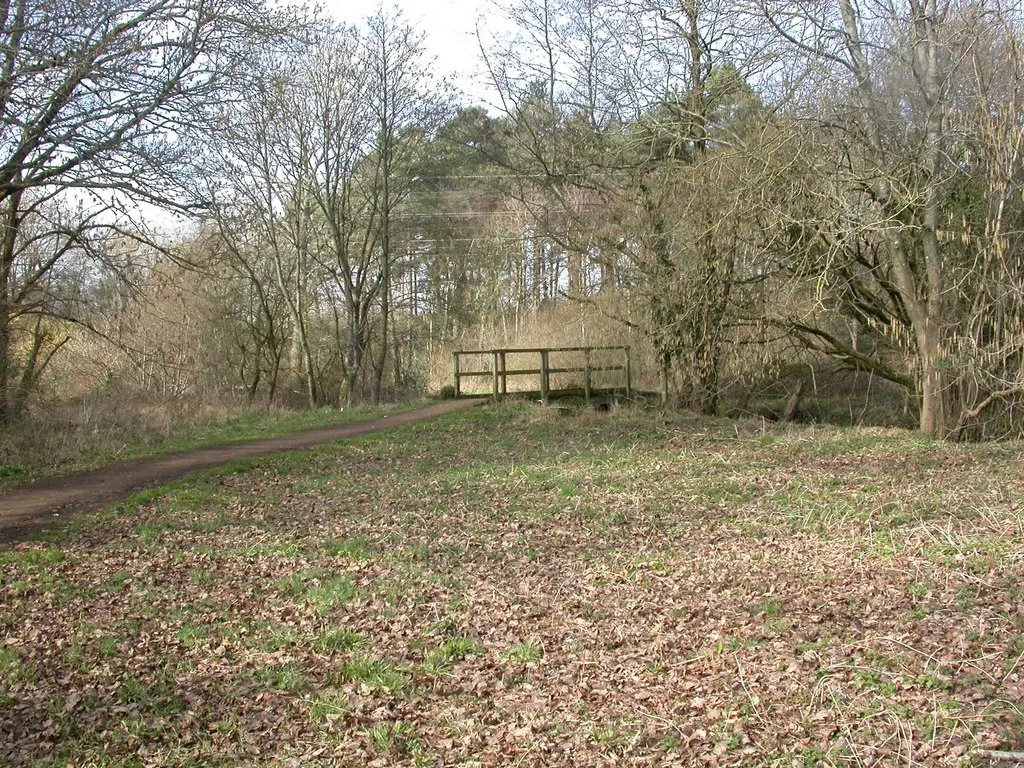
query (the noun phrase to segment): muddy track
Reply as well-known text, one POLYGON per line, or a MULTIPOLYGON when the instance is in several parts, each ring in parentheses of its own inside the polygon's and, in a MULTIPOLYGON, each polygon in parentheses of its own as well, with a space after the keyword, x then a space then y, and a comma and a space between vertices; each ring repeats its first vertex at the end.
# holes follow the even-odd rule
POLYGON ((241 460, 288 451, 306 449, 318 445, 389 429, 397 428, 438 418, 455 411, 481 404, 482 398, 446 401, 415 410, 386 416, 363 422, 308 431, 277 437, 206 448, 145 459, 52 479, 0 494, 0 545, 13 543, 33 534, 51 530, 72 517, 129 496, 144 489, 165 484, 191 473, 213 468, 241 460))

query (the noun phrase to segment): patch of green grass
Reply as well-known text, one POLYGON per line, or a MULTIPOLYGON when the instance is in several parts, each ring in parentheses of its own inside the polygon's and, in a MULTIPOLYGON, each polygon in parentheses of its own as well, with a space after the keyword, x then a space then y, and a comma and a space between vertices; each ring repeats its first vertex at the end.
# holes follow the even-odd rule
POLYGON ((128 585, 133 581, 133 574, 127 571, 118 571, 109 578, 101 587, 102 591, 112 594, 120 593, 126 590, 128 585))
POLYGON ((716 655, 721 655, 727 653, 736 653, 744 649, 758 645, 758 640, 752 637, 738 636, 732 636, 722 640, 720 640, 716 643, 715 650, 716 655))
POLYGON ((275 652, 300 644, 304 636, 296 627, 282 625, 271 622, 259 622, 248 635, 246 644, 266 652, 275 652))
POLYGON ((450 673, 457 662, 462 660, 477 650, 475 644, 470 638, 458 636, 450 638, 437 648, 428 650, 424 656, 424 669, 427 674, 433 676, 438 676, 450 673))
POLYGON ((970 586, 962 585, 954 590, 954 595, 958 609, 965 610, 972 608, 977 604, 978 590, 977 586, 970 586))
POLYGON ((209 638, 209 633, 207 629, 201 626, 195 625, 185 625, 179 629, 176 635, 178 641, 184 645, 195 647, 203 645, 209 638))
POLYGON ((13 465, 4 464, 0 466, 0 479, 13 480, 23 477, 26 471, 24 467, 13 465))
POLYGON ((142 681, 137 678, 129 677, 122 681, 117 690, 116 699, 119 703, 126 704, 138 704, 148 702, 152 695, 149 687, 142 681))
POLYGON ((661 752, 678 752, 680 749, 683 743, 679 736, 674 734, 670 734, 658 740, 657 747, 661 752))
POLYGON ((36 668, 30 663, 25 662, 17 652, 11 648, 0 647, 0 681, 8 685, 30 682, 36 678, 36 668))
POLYGON ((863 689, 872 690, 888 698, 894 697, 897 692, 897 686, 892 680, 885 677, 881 671, 870 669, 857 669, 854 673, 854 682, 857 687, 863 689))
POLYGON ((61 563, 65 557, 58 547, 33 547, 28 549, 0 552, 0 568, 11 565, 15 566, 25 572, 33 572, 43 569, 51 568, 61 563))
POLYGON ((759 616, 768 619, 774 619, 782 616, 784 612, 784 605, 780 602, 771 598, 764 598, 749 609, 752 616, 759 616))
MULTIPOLYGON (((169 523, 165 522, 163 523, 153 523, 140 526, 137 530, 137 535, 142 542, 147 543, 154 543, 158 541, 167 533, 174 530, 174 526, 169 523)), ((140 499, 137 503, 141 506, 145 501, 140 499)), ((134 497, 137 501, 140 494, 138 494, 134 497)), ((159 498, 158 495, 153 498, 159 498)))
POLYGON ((829 757, 828 753, 817 747, 805 747, 798 755, 802 768, 818 768, 823 765, 827 765, 827 761, 829 757))
POLYGON ((574 481, 569 481, 562 484, 557 493, 557 496, 562 499, 571 499, 577 497, 581 492, 580 485, 574 481))
POLYGON ((305 595, 311 581, 318 579, 320 576, 326 574, 326 571, 309 571, 311 572, 292 573, 275 581, 274 586, 275 590, 283 597, 290 598, 297 598, 305 595))
POLYGON ((856 497, 851 491, 838 487, 828 480, 814 477, 798 477, 791 480, 788 485, 769 494, 768 499, 773 508, 781 512, 794 530, 810 530, 824 534, 849 519, 862 519, 872 511, 860 505, 856 497))
POLYGON ((356 594, 356 585, 353 577, 346 575, 337 575, 326 569, 317 569, 294 574, 277 582, 275 586, 282 596, 295 599, 304 599, 322 613, 334 607, 349 602, 356 594))
POLYGON ((365 686, 370 689, 394 693, 405 689, 409 683, 410 676, 407 669, 380 658, 362 655, 344 661, 337 667, 332 679, 333 684, 357 683, 365 686))
POLYGON ((421 740, 412 725, 403 721, 380 723, 369 728, 368 735, 371 743, 377 752, 405 756, 412 755, 421 748, 421 740))
MULTIPOLYGON (((411 544, 406 546, 399 552, 392 555, 392 558, 398 562, 410 564, 422 563, 429 560, 431 555, 431 548, 424 544, 411 544)), ((413 525, 420 521, 414 518, 408 522, 413 525)))
POLYGON ((907 594, 911 601, 916 604, 925 598, 928 593, 928 588, 926 584, 919 582, 910 582, 907 586, 907 594))
POLYGON ((96 639, 97 650, 102 658, 109 659, 115 658, 120 655, 119 644, 121 639, 116 636, 112 635, 102 635, 96 639))
POLYGON ((922 550, 922 554, 931 561, 947 567, 962 569, 980 575, 985 574, 1002 563, 1008 554, 1013 554, 1017 543, 1011 539, 988 536, 950 535, 948 542, 927 544, 922 550))
POLYGON ((700 489, 704 500, 713 504, 723 503, 740 505, 749 501, 752 497, 752 490, 743 482, 726 478, 719 478, 709 477, 700 489))
POLYGON ((617 724, 606 724, 598 727, 592 730, 591 737, 600 747, 603 751, 612 752, 620 750, 626 746, 631 740, 629 732, 621 726, 617 724))
POLYGON ((532 642, 523 642, 511 646, 502 653, 502 657, 507 661, 518 664, 532 664, 538 662, 542 655, 542 650, 539 644, 532 642))
POLYGON ((281 556, 289 558, 296 557, 302 553, 302 547, 297 543, 293 541, 275 541, 271 542, 250 543, 245 545, 241 551, 242 555, 246 557, 254 557, 281 556))
POLYGON ((649 674, 656 676, 662 676, 668 671, 668 667, 662 660, 657 660, 645 666, 644 671, 649 674))
POLYGON ((289 662, 284 664, 267 666, 254 671, 253 680, 262 687, 294 692, 304 689, 309 683, 309 678, 296 663, 289 662))
MULTIPOLYGON (((147 715, 133 715, 120 718, 117 722, 117 727, 113 731, 113 738, 114 742, 130 748, 143 744, 150 744, 159 742, 170 730, 164 725, 157 722, 147 715)), ((141 763, 134 763, 130 761, 127 765, 145 765, 141 763)))
POLYGON ((190 571, 189 576, 189 580, 193 585, 202 586, 209 586, 217 583, 220 578, 216 572, 203 568, 195 568, 190 571))
POLYGON ((136 677, 128 677, 122 680, 115 693, 115 700, 122 705, 132 705, 143 712, 159 716, 168 716, 180 713, 187 709, 187 702, 175 693, 169 677, 173 675, 173 671, 166 671, 164 675, 150 682, 136 677))
POLYGON ((335 606, 344 604, 350 601, 356 594, 356 585, 353 578, 346 575, 332 577, 326 580, 318 581, 310 586, 306 595, 310 603, 320 612, 324 612, 335 606))
POLYGON ((825 650, 829 647, 831 641, 827 638, 819 638, 816 640, 803 642, 797 646, 796 651, 798 655, 803 655, 809 653, 816 653, 825 650))
POLYGON ((334 693, 324 693, 309 700, 308 705, 310 719, 317 723, 322 723, 331 718, 338 717, 346 713, 349 708, 348 699, 344 694, 334 693))
POLYGON ((366 542, 360 538, 352 539, 338 539, 327 543, 324 548, 327 555, 331 557, 335 557, 352 560, 365 560, 368 556, 368 548, 366 542))
POLYGON ((912 682, 926 690, 933 691, 946 691, 950 689, 950 682, 936 674, 932 673, 925 673, 914 678, 912 682))
POLYGON ((61 662, 70 669, 76 671, 85 672, 89 671, 91 667, 83 640, 79 638, 75 638, 65 646, 61 654, 61 662))
POLYGON ((336 629, 326 629, 321 631, 314 640, 314 646, 320 650, 329 651, 351 651, 361 647, 365 644, 365 639, 358 633, 345 627, 336 629))

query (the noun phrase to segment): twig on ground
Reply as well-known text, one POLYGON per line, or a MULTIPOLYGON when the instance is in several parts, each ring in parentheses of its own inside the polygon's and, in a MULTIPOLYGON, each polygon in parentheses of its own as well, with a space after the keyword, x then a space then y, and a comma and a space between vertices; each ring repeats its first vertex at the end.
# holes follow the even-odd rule
POLYGON ((1014 672, 1024 657, 1024 651, 1022 651, 1013 664, 1003 677, 1000 683, 1000 687, 1006 683, 1006 682, 1014 672))
POLYGON ((741 685, 750 703, 754 713, 760 722, 767 727, 768 723, 762 715, 753 697, 746 684, 742 665, 737 654, 733 653, 734 659, 736 664, 741 685))
POLYGON ((984 758, 997 762, 1012 763, 1016 763, 1019 765, 1024 765, 1024 752, 1019 752, 992 750, 978 750, 977 755, 984 758))
POLYGON ((649 712, 640 705, 633 705, 637 714, 672 729, 681 737, 685 740, 687 735, 675 722, 659 715, 649 712))

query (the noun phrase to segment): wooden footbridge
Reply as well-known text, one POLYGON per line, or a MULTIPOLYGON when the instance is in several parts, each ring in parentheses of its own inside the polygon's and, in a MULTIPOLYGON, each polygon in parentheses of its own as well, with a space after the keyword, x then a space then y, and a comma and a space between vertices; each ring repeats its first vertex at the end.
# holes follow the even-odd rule
POLYGON ((499 399, 509 394, 509 378, 535 377, 539 384, 538 390, 518 388, 514 393, 518 396, 538 396, 545 404, 553 397, 581 395, 589 401, 594 397, 605 397, 623 395, 628 398, 632 393, 632 370, 629 346, 600 346, 595 347, 519 348, 483 350, 461 350, 453 353, 453 365, 455 397, 468 396, 463 382, 469 379, 490 379, 492 397, 499 399), (553 377, 573 386, 552 387, 553 377), (528 367, 510 368, 509 361, 520 362, 528 367), (608 386, 609 379, 613 379, 617 386, 608 386))

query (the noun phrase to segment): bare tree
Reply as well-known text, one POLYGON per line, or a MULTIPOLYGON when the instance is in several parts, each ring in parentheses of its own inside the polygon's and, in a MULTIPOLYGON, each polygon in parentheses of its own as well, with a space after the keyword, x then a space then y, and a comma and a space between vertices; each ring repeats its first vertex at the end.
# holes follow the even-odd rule
POLYGON ((820 324, 797 323, 796 331, 823 351, 913 387, 919 399, 920 430, 936 437, 967 436, 966 428, 987 410, 1000 405, 1009 407, 1021 391, 1019 378, 1007 372, 1019 369, 1020 274, 1015 234, 1005 228, 1011 208, 1006 192, 1020 184, 1013 162, 1020 120, 1004 111, 1011 87, 1005 78, 993 79, 985 48, 998 40, 998 50, 1008 54, 1010 81, 1020 85, 1019 45, 1021 29, 1019 11, 943 0, 913 0, 897 3, 842 1, 834 7, 819 3, 765 3, 763 10, 781 40, 803 61, 806 88, 798 117, 816 165, 801 195, 815 199, 815 215, 791 221, 789 251, 808 257, 801 269, 817 270, 839 301, 837 307, 856 320, 864 333, 848 341, 820 324), (886 349, 905 349, 910 365, 885 358, 886 349), (990 314, 1000 308, 999 333, 992 330, 990 314), (968 186, 978 197, 971 203, 959 193, 968 186), (863 342, 873 337, 886 343, 873 347, 863 342))
POLYGON ((254 41, 253 32, 267 29, 269 17, 259 0, 110 0, 106 2, 15 0, 0 3, 0 420, 10 418, 24 400, 22 393, 12 398, 11 381, 18 380, 19 393, 36 378, 39 358, 35 341, 27 358, 16 352, 26 331, 38 341, 47 316, 70 308, 40 301, 38 289, 49 281, 58 265, 74 253, 95 253, 96 229, 109 226, 128 198, 163 205, 181 205, 174 171, 183 167, 182 155, 212 106, 229 92, 221 87, 254 41), (45 240, 45 257, 29 258, 45 240), (48 215, 56 206, 65 212, 58 218, 48 215), (81 205, 81 215, 68 215, 81 205))
POLYGON ((317 373, 309 330, 309 313, 319 281, 318 264, 313 255, 313 203, 307 177, 309 155, 313 147, 310 122, 294 120, 297 107, 306 115, 305 90, 301 96, 295 92, 306 71, 294 52, 268 52, 254 58, 248 96, 226 112, 225 127, 214 144, 219 155, 220 171, 206 193, 216 200, 213 210, 223 244, 248 279, 258 283, 258 291, 279 296, 287 309, 288 336, 291 342, 290 371, 310 408, 320 404, 324 395, 317 373), (271 283, 263 282, 269 270, 271 283), (270 270, 259 267, 265 261, 270 270))
POLYGON ((431 133, 448 113, 423 56, 421 37, 400 20, 380 13, 367 21, 366 28, 323 26, 298 50, 268 56, 256 61, 251 94, 229 117, 221 146, 218 219, 227 243, 244 243, 259 231, 259 248, 249 247, 250 259, 262 248, 275 266, 277 290, 285 299, 308 403, 312 406, 341 397, 349 402, 366 397, 379 401, 393 335, 391 320, 394 266, 407 255, 399 221, 431 133), (333 325, 332 357, 344 380, 336 385, 323 380, 317 357, 327 347, 326 326, 333 325))
POLYGON ((371 155, 373 208, 379 245, 379 352, 374 366, 372 395, 375 402, 381 399, 384 370, 392 346, 390 316, 393 291, 392 273, 396 263, 405 256, 406 248, 404 242, 396 248, 396 231, 401 209, 416 183, 419 171, 427 162, 426 144, 452 112, 450 100, 443 95, 443 85, 430 75, 430 63, 425 54, 422 36, 400 18, 380 12, 369 20, 364 50, 370 73, 368 108, 375 127, 375 144, 371 155))

